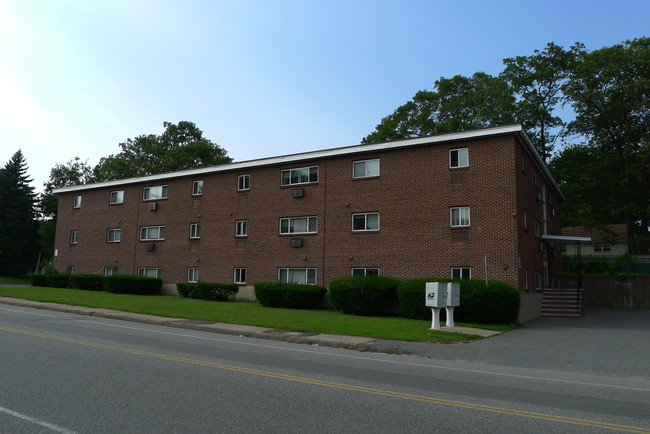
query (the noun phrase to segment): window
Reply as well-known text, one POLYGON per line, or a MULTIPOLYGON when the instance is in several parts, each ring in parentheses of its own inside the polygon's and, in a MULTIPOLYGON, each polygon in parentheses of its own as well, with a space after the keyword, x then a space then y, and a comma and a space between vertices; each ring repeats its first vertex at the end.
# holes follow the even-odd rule
POLYGON ((168 185, 163 185, 161 186, 145 187, 143 190, 143 200, 152 200, 163 199, 168 197, 168 185))
POLYGON ((379 230, 379 213, 362 213, 360 214, 352 214, 352 231, 375 231, 379 230))
POLYGON ((312 285, 316 284, 316 268, 280 268, 278 274, 278 279, 280 282, 287 283, 308 284, 312 285))
POLYGON ((76 267, 74 266, 71 266, 67 267, 67 274, 76 274, 76 267))
POLYGON ((198 181, 193 181, 192 188, 192 195, 196 196, 204 194, 203 193, 203 180, 196 180, 198 181))
POLYGON ((187 279, 188 283, 194 283, 198 282, 199 278, 199 269, 197 268, 188 268, 188 275, 187 279))
POLYGON ((523 229, 527 231, 527 211, 525 210, 523 210, 523 229))
POLYGON ((451 267, 451 278, 454 279, 471 279, 471 268, 469 267, 451 267))
POLYGON ((458 149, 453 149, 449 151, 449 167, 451 168, 468 167, 469 164, 468 159, 468 148, 460 148, 458 149))
POLYGON ((73 199, 73 208, 77 209, 81 207, 81 204, 82 196, 74 196, 73 199))
POLYGON ((246 268, 235 268, 234 271, 234 283, 239 284, 245 284, 246 282, 246 268))
POLYGON ((538 176, 536 171, 534 170, 532 170, 532 174, 531 179, 532 179, 532 183, 536 188, 538 184, 538 176))
POLYGON ((538 220, 534 220, 534 230, 536 238, 541 236, 541 225, 539 221, 538 220))
POLYGON ((138 268, 138 276, 145 277, 163 278, 162 277, 163 273, 163 269, 161 268, 138 268))
POLYGON ((113 242, 111 243, 120 242, 121 240, 121 229, 119 228, 112 228, 107 230, 107 242, 113 242))
POLYGON ((542 273, 537 271, 534 273, 535 277, 535 289, 540 290, 542 289, 542 273))
POLYGON ((317 233, 317 217, 313 216, 314 217, 306 217, 284 218, 280 219, 280 234, 288 234, 311 233, 317 233))
POLYGON ((248 233, 248 221, 246 220, 242 220, 240 221, 236 221, 236 236, 239 237, 246 237, 248 233))
POLYGON ((289 185, 309 183, 313 183, 318 182, 318 175, 319 169, 317 165, 310 167, 282 170, 281 175, 281 185, 289 185))
POLYGON ((377 268, 352 268, 350 273, 354 276, 380 275, 379 274, 379 269, 377 268))
POLYGON ((602 243, 594 243, 594 252, 610 252, 611 250, 611 246, 610 244, 602 243))
POLYGON ((165 236, 165 226, 151 226, 147 227, 141 227, 141 241, 150 240, 164 240, 165 236))
POLYGON ((190 231, 189 235, 190 239, 199 239, 200 237, 201 224, 199 223, 193 223, 191 224, 190 225, 190 231))
POLYGON ((79 231, 77 230, 75 230, 70 232, 70 244, 77 244, 78 242, 78 237, 79 231))
POLYGON ((110 276, 117 275, 118 273, 118 267, 105 267, 104 270, 104 276, 110 276))
POLYGON ((470 225, 470 207, 452 207, 450 210, 450 222, 452 227, 465 227, 470 225))
POLYGON ((244 175, 239 175, 238 178, 238 190, 242 191, 243 190, 249 190, 250 188, 250 177, 249 173, 244 175))
POLYGON ((379 159, 369 159, 371 160, 358 161, 353 163, 353 178, 357 178, 374 177, 379 176, 380 172, 380 168, 379 159))
POLYGON ((124 197, 124 191, 122 190, 120 191, 112 191, 110 194, 109 200, 109 204, 119 204, 123 203, 124 197))
POLYGON ((528 290, 529 284, 528 269, 525 269, 524 279, 525 277, 524 285, 524 289, 528 290))

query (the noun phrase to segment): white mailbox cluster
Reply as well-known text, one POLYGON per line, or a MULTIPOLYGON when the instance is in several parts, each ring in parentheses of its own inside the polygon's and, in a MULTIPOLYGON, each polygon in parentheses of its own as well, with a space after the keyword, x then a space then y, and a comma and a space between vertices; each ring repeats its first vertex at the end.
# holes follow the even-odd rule
POLYGON ((446 321, 446 327, 454 327, 453 311, 455 307, 460 305, 460 283, 456 282, 443 283, 439 282, 426 282, 426 296, 425 300, 427 306, 432 308, 432 329, 440 329, 439 315, 441 308, 445 308, 447 316, 446 321))

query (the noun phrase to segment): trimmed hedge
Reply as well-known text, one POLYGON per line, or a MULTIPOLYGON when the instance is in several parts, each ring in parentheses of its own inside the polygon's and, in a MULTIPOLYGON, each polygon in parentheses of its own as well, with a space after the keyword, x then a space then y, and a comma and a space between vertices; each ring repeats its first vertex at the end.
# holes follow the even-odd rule
POLYGON ((425 292, 426 282, 445 282, 456 281, 460 282, 461 291, 460 298, 460 306, 455 308, 454 317, 455 321, 494 324, 504 324, 516 322, 519 309, 520 296, 518 290, 504 282, 496 281, 489 281, 487 286, 483 280, 467 279, 456 280, 446 279, 430 278, 428 279, 416 279, 402 282, 397 289, 401 315, 407 318, 420 319, 431 319, 431 309, 425 306, 425 292))
POLYGON ((103 281, 104 277, 100 275, 90 274, 74 274, 70 276, 70 284, 72 288, 86 290, 99 291, 103 291, 103 281))
POLYGON ((152 295, 159 294, 162 286, 162 279, 149 277, 126 275, 113 275, 104 278, 104 289, 112 293, 129 294, 152 295))
POLYGON ((48 287, 49 286, 47 282, 46 275, 47 274, 32 274, 30 277, 32 286, 44 287, 48 287))
POLYGON ((301 309, 317 309, 324 303, 327 290, 324 286, 276 282, 261 282, 254 285, 256 299, 262 306, 301 309))
POLYGON ((70 274, 46 274, 45 278, 48 287, 65 288, 70 288, 70 274))
POLYGON ((368 276, 349 276, 330 282, 329 293, 329 300, 331 305, 338 311, 348 314, 371 316, 390 316, 396 314, 397 298, 397 294, 396 289, 399 283, 398 280, 383 276, 370 275, 368 276))
POLYGON ((215 283, 200 282, 196 283, 180 283, 176 284, 178 293, 183 297, 184 297, 214 301, 227 301, 228 298, 238 293, 239 287, 235 284, 223 284, 215 283))

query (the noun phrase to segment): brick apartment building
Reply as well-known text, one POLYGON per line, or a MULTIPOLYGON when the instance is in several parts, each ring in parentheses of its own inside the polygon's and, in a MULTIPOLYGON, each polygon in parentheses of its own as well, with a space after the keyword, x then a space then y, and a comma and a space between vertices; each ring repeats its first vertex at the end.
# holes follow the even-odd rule
POLYGON ((561 193, 521 126, 515 125, 388 142, 324 150, 94 184, 62 188, 55 191, 60 197, 55 245, 54 267, 60 272, 104 274, 136 274, 162 277, 167 284, 197 280, 248 285, 263 281, 293 281, 327 285, 330 281, 347 275, 376 273, 402 279, 429 277, 466 277, 506 281, 525 292, 555 286, 561 270, 559 248, 543 241, 542 234, 561 234, 560 217, 561 193))

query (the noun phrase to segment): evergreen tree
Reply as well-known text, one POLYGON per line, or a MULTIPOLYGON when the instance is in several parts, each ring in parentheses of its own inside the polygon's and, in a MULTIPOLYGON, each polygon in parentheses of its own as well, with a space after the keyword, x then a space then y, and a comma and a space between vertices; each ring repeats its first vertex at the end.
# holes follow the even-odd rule
POLYGON ((27 173, 27 164, 21 151, 19 149, 0 171, 0 208, 2 212, 0 216, 0 275, 16 277, 23 277, 33 270, 36 264, 40 246, 39 245, 38 225, 35 206, 36 196, 27 173))

